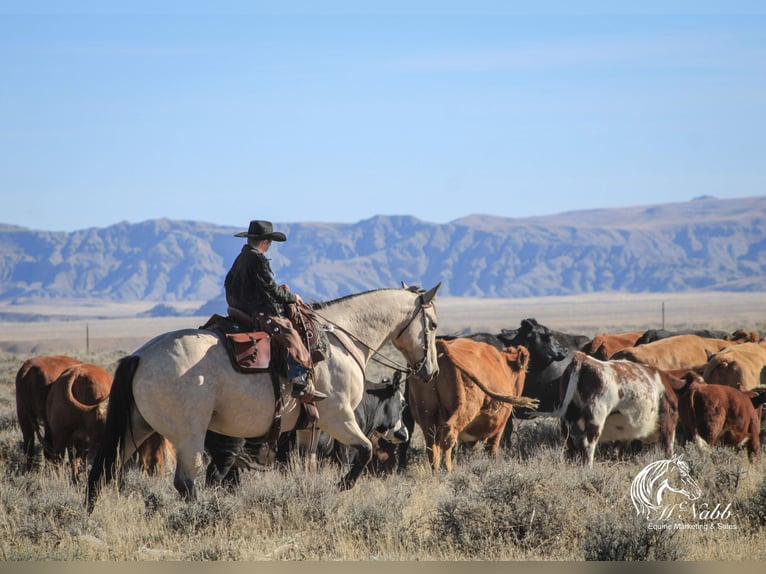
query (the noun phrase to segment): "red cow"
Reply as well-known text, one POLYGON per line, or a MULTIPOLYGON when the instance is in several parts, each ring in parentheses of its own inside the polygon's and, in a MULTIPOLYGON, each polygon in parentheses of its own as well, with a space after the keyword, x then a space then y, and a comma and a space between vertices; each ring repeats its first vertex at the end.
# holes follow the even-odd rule
POLYGON ((526 368, 529 360, 529 353, 525 347, 508 347, 501 351, 488 344, 465 338, 437 341, 439 375, 427 384, 413 376, 409 386, 409 403, 413 417, 424 433, 430 461, 434 471, 439 470, 443 458, 445 468, 448 472, 452 470, 451 454, 458 441, 472 444, 484 440, 488 451, 493 457, 497 454, 499 442, 514 406, 533 407, 537 401, 522 396, 526 368))
POLYGON ((711 447, 719 443, 730 446, 747 446, 749 458, 752 462, 760 451, 760 425, 762 405, 766 398, 766 394, 760 394, 750 391, 744 392, 729 386, 714 384, 706 384, 702 377, 692 371, 683 376, 687 384, 678 391, 680 420, 686 440, 693 441, 701 446, 700 441, 711 447))
POLYGON ((38 356, 27 360, 23 363, 16 376, 15 384, 17 413, 18 423, 22 433, 22 446, 26 459, 26 469, 30 471, 35 461, 35 434, 40 438, 40 426, 44 429, 46 435, 50 435, 47 424, 46 409, 47 399, 50 386, 67 368, 80 363, 79 360, 66 356, 38 356))
POLYGON ((612 355, 618 351, 634 346, 639 337, 643 334, 643 331, 629 332, 613 334, 605 333, 596 336, 582 347, 581 351, 600 360, 605 360, 610 359, 612 355))
POLYGON ((87 453, 95 450, 103 434, 112 379, 111 375, 101 367, 90 363, 79 363, 67 369, 51 384, 46 403, 46 412, 48 431, 45 442, 50 445, 51 457, 54 461, 61 461, 65 451, 69 453, 73 481, 76 481, 87 453))

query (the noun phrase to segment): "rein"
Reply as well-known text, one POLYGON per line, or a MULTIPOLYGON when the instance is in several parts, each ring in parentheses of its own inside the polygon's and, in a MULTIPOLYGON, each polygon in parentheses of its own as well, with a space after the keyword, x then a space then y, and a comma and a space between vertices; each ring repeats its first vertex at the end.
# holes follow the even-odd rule
MULTIPOLYGON (((347 336, 361 345, 372 353, 371 359, 384 366, 403 373, 409 376, 419 371, 427 359, 427 341, 423 342, 424 358, 413 368, 385 355, 342 326, 330 320, 314 309, 309 311, 330 325, 333 329, 326 331, 331 333, 336 328, 347 336), (383 360, 377 358, 379 355, 383 360)), ((418 316, 422 315, 424 322, 424 333, 425 331, 425 309, 431 307, 432 303, 425 304, 421 295, 419 295, 419 304, 415 312, 396 336, 395 338, 399 338, 418 316)), ((363 372, 365 371, 364 367, 360 364, 363 372)))

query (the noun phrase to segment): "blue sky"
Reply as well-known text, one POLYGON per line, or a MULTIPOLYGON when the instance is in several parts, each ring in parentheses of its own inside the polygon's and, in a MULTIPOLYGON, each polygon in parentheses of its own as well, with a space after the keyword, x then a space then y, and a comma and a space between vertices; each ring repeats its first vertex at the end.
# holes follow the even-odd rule
POLYGON ((581 209, 686 201, 696 196, 743 197, 766 193, 766 11, 756 2, 643 2, 638 10, 633 2, 492 2, 403 4, 313 3, 218 2, 117 3, 89 2, 0 2, 0 222, 47 230, 72 230, 165 217, 243 227, 253 217, 282 222, 354 222, 377 215, 412 215, 429 222, 446 222, 474 213, 520 218, 581 209))

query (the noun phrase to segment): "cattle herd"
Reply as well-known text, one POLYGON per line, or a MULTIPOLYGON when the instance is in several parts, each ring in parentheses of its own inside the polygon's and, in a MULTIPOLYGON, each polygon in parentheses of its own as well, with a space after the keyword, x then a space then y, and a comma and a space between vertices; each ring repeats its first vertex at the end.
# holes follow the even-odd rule
MULTIPOLYGON (((557 418, 560 423, 562 444, 572 459, 592 466, 598 443, 632 444, 660 442, 669 459, 676 444, 692 441, 704 449, 717 445, 745 448, 751 460, 759 454, 763 404, 766 400, 766 341, 757 333, 708 331, 686 332, 649 331, 602 334, 592 338, 555 331, 527 318, 516 329, 454 337, 441 336, 437 342, 439 375, 428 382, 395 371, 392 381, 368 381, 365 397, 355 411, 357 421, 375 447, 368 469, 383 472, 405 469, 416 424, 423 434, 432 471, 452 470, 453 449, 460 444, 471 446, 482 443, 491 456, 509 442, 515 421, 543 417, 557 418)), ((16 377, 17 414, 28 471, 37 455, 36 438, 46 459, 58 465, 68 456, 73 481, 79 481, 86 460, 97 449, 104 430, 112 378, 102 367, 64 356, 40 356, 25 360, 16 377)), ((206 484, 237 484, 240 470, 259 448, 259 439, 232 438, 208 433, 206 448, 210 456, 206 484)), ((173 446, 156 433, 140 447, 136 463, 142 471, 154 475, 162 471, 165 457, 172 456, 173 446)), ((356 453, 320 434, 318 454, 348 465, 356 453)), ((290 432, 282 434, 277 460, 284 461, 293 444, 290 432)))

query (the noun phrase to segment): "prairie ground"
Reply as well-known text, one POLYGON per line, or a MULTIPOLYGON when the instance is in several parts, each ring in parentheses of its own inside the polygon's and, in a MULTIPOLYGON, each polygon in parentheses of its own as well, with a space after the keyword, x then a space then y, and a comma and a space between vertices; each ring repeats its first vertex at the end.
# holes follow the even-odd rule
MULTIPOLYGON (((84 510, 84 485, 70 483, 67 469, 43 462, 32 472, 24 471, 15 408, 14 377, 23 360, 34 354, 64 352, 114 370, 117 360, 155 334, 186 326, 199 326, 207 317, 148 319, 116 317, 26 324, 1 323, 0 352, 0 560, 171 561, 183 560, 340 561, 493 561, 676 560, 701 561, 766 560, 766 459, 763 454, 752 465, 744 452, 719 448, 706 452, 693 445, 679 446, 704 494, 699 502, 711 511, 718 506, 718 517, 681 521, 679 528, 652 529, 644 518, 637 515, 630 496, 631 481, 648 464, 665 456, 653 446, 628 456, 608 447, 600 448, 592 470, 566 461, 557 424, 550 420, 516 421, 513 443, 493 461, 481 450, 457 452, 454 473, 431 474, 421 434, 416 431, 407 472, 382 476, 364 475, 353 489, 342 493, 335 488, 343 470, 333 463, 322 462, 317 472, 307 472, 295 457, 286 468, 246 472, 239 490, 204 489, 204 477, 198 476, 199 500, 183 503, 172 486, 172 469, 167 467, 161 477, 146 477, 134 470, 127 471, 123 491, 108 487, 89 516, 84 510)), ((521 318, 534 317, 551 328, 586 334, 661 326, 662 302, 667 328, 697 327, 765 329, 765 294, 701 294, 697 296, 632 296, 560 298, 504 301, 439 301, 440 333, 488 331, 517 327, 521 318)), ((378 367, 370 366, 370 379, 386 374, 378 367)))

